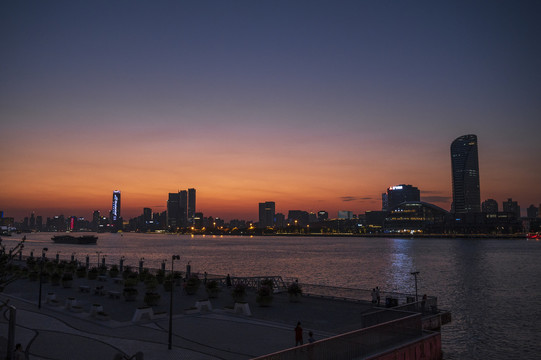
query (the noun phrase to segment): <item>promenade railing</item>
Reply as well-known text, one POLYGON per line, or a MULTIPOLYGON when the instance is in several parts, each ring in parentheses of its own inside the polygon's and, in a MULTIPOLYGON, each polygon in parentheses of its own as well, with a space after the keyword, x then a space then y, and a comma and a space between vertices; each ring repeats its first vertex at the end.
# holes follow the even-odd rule
POLYGON ((382 351, 382 350, 400 346, 419 339, 424 335, 422 328, 421 314, 409 314, 402 312, 401 318, 328 338, 293 348, 255 358, 254 360, 335 360, 363 358, 373 355, 382 351))

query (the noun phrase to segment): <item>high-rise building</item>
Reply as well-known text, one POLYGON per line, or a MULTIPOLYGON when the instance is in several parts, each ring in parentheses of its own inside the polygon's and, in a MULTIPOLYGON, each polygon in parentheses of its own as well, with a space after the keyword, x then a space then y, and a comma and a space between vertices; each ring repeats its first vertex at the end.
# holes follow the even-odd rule
POLYGON ((175 229, 180 226, 179 220, 180 216, 180 193, 169 193, 168 197, 167 206, 167 226, 171 229, 175 229))
POLYGON ((451 213, 471 213, 480 212, 480 190, 477 135, 470 134, 459 137, 453 141, 450 148, 452 165, 452 183, 453 201, 451 213))
MULTIPOLYGON (((387 207, 385 211, 389 211, 393 209, 399 205, 404 202, 416 202, 420 201, 420 192, 418 188, 411 185, 399 184, 401 185, 392 186, 387 189, 387 194, 386 198, 387 202, 387 207)), ((384 202, 382 207, 386 206, 384 202)), ((384 197, 381 198, 384 199, 384 197)))
POLYGON ((181 190, 179 193, 179 200, 180 198, 179 207, 179 216, 178 222, 181 227, 187 227, 187 223, 188 203, 188 192, 185 190, 181 190))
POLYGON ((112 219, 113 223, 119 220, 121 216, 121 192, 118 190, 114 190, 112 200, 111 221, 112 219))
POLYGON ((498 213, 498 204, 496 200, 492 199, 486 199, 482 204, 482 212, 485 213, 495 214, 498 213))
POLYGON ((274 225, 275 211, 275 202, 266 202, 262 203, 259 203, 259 228, 273 227, 274 225))
POLYGON ((539 215, 539 211, 538 207, 537 207, 532 204, 527 208, 527 217, 531 219, 533 218, 537 218, 539 215))
POLYGON ((193 219, 195 215, 196 209, 196 189, 192 188, 188 188, 188 212, 187 214, 188 218, 188 222, 189 224, 193 224, 193 219))
POLYGON ((196 204, 196 190, 192 188, 187 190, 182 190, 177 193, 169 193, 169 196, 167 204, 167 226, 171 228, 175 228, 179 227, 184 228, 193 224, 193 220, 195 216, 196 204))
POLYGON ((510 213, 514 214, 517 218, 520 218, 520 206, 519 206, 517 201, 513 201, 510 197, 507 201, 503 202, 503 212, 510 213))

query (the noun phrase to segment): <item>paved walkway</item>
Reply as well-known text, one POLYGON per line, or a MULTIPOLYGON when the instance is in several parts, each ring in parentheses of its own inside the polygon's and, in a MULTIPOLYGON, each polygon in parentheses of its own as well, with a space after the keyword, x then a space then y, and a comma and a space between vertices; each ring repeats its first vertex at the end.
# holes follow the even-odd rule
MULTIPOLYGON (((1 301, 9 300, 9 304, 17 308, 16 343, 22 343, 28 359, 88 359, 113 360, 117 354, 123 355, 119 359, 131 357, 142 351, 145 360, 160 359, 248 359, 289 348, 294 345, 294 326, 301 320, 306 340, 310 329, 317 340, 352 330, 360 328, 362 314, 372 308, 371 304, 364 302, 357 303, 309 297, 303 297, 299 303, 290 303, 286 293, 276 294, 270 307, 259 307, 255 301, 255 293, 249 292, 247 299, 252 316, 229 312, 226 307, 234 305, 228 288, 223 288, 217 299, 210 299, 213 310, 186 315, 186 309, 193 307, 197 300, 207 297, 202 285, 197 295, 187 295, 177 286, 174 291, 172 350, 168 350, 169 303, 170 293, 158 290, 162 296, 160 305, 153 307, 154 312, 163 312, 161 319, 145 319, 132 323, 132 318, 137 308, 143 305, 144 286, 140 284, 138 301, 132 302, 93 293, 96 286, 102 286, 111 291, 121 291, 121 286, 108 278, 105 282, 85 279, 76 279, 72 288, 66 289, 46 283, 42 286, 42 308, 38 309, 39 282, 22 279, 8 286, 0 296, 1 301), (110 320, 99 320, 90 315, 92 304, 99 304, 109 316, 110 320), (79 313, 64 308, 65 300, 71 297, 76 298, 79 313), (54 293, 58 302, 58 307, 46 303, 47 293, 54 293), (79 292, 80 285, 90 287, 90 292, 79 292)), ((6 307, 0 319, 0 359, 6 355, 8 325, 6 307)))

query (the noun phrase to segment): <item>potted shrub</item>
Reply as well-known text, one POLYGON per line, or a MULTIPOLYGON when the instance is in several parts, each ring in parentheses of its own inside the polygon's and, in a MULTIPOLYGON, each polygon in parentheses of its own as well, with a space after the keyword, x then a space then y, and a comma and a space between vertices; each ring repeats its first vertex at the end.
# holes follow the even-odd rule
POLYGON ((153 291, 157 288, 158 284, 158 281, 154 275, 150 274, 148 274, 145 279, 144 283, 147 291, 153 291))
POLYGON ((56 286, 58 286, 60 284, 61 278, 62 278, 60 274, 56 272, 55 272, 50 276, 51 285, 56 286))
POLYGON ((209 297, 210 298, 217 298, 220 291, 220 290, 218 286, 218 282, 215 280, 211 280, 206 282, 206 290, 209 297))
POLYGON ((171 274, 167 274, 164 279, 163 286, 164 286, 164 290, 168 292, 172 291, 173 285, 173 277, 171 274))
POLYGON ((192 295, 196 293, 200 285, 200 280, 197 275, 193 274, 187 280, 185 284, 185 290, 188 295, 192 295))
POLYGON ((297 302, 299 301, 302 294, 302 289, 298 283, 299 282, 293 282, 288 286, 287 291, 289 296, 289 300, 292 302, 297 302))
POLYGON ((92 267, 88 272, 88 278, 89 280, 93 280, 97 279, 99 273, 97 268, 96 267, 92 267))
POLYGON ((155 292, 146 292, 144 297, 144 301, 145 305, 150 306, 154 306, 158 305, 159 301, 161 297, 160 294, 159 294, 155 292))
POLYGON ((85 278, 87 274, 86 267, 82 266, 79 266, 76 271, 76 276, 79 278, 85 278))
POLYGON ((261 306, 268 306, 272 303, 273 297, 273 291, 271 286, 267 285, 261 285, 257 292, 256 298, 256 302, 261 306))
POLYGON ((138 293, 138 290, 134 287, 126 286, 123 291, 123 295, 126 301, 135 301, 137 297, 138 293))
POLYGON ((117 265, 115 264, 111 266, 109 270, 109 276, 112 278, 114 278, 118 277, 119 273, 119 269, 117 265))
POLYGON ((235 302, 244 302, 244 300, 246 296, 246 287, 244 284, 238 283, 233 288, 231 294, 235 302))
POLYGON ((73 277, 71 273, 64 273, 62 277, 62 284, 64 288, 70 288, 72 287, 73 277))
POLYGON ((157 271, 156 275, 156 279, 159 284, 163 284, 165 279, 165 271, 160 269, 160 270, 157 271))

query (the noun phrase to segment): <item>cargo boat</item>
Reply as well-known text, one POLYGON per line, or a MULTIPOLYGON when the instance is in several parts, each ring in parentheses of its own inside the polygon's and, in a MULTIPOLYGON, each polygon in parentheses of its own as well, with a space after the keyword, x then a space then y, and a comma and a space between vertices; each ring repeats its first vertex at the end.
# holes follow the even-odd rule
POLYGON ((97 242, 98 237, 94 235, 85 235, 76 237, 71 235, 56 235, 51 238, 55 243, 66 244, 96 244, 97 242))

